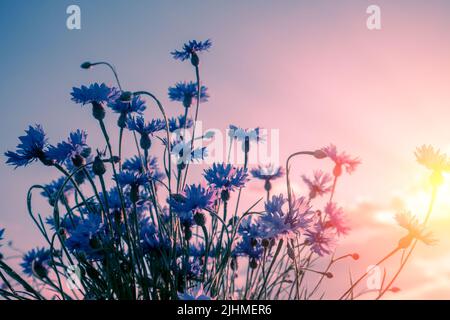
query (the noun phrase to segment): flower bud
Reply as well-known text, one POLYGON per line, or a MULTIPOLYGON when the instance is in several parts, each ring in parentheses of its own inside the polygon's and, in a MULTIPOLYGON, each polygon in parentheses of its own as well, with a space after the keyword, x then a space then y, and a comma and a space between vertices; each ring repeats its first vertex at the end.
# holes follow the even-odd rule
POLYGON ((205 215, 203 213, 199 212, 198 212, 194 214, 194 219, 195 223, 199 226, 204 226, 205 224, 205 215))
POLYGON ((119 117, 117 123, 118 127, 123 129, 124 128, 126 127, 127 119, 127 114, 124 112, 122 112, 119 117))
POLYGON ((188 242, 192 237, 192 231, 190 227, 189 226, 185 226, 184 229, 185 240, 186 239, 188 242))
POLYGON ((101 242, 100 239, 96 236, 94 236, 89 239, 89 244, 92 249, 100 249, 102 245, 101 246, 101 242))
POLYGON ((400 239, 398 244, 398 248, 403 249, 405 249, 409 247, 413 239, 413 238, 409 233, 408 235, 400 239))
POLYGON ((94 118, 100 121, 104 119, 106 114, 104 107, 99 103, 95 101, 93 101, 92 104, 92 114, 94 118))
POLYGON ((221 192, 221 197, 222 201, 226 202, 230 199, 230 195, 228 190, 227 189, 223 189, 221 192))
POLYGON ((149 135, 145 134, 142 134, 140 140, 140 145, 142 149, 146 150, 150 149, 151 145, 151 141, 149 135))
POLYGON ((32 267, 32 273, 39 278, 43 278, 47 277, 48 272, 44 265, 40 262, 35 259, 35 260, 32 261, 31 269, 32 267))
POLYGON ((333 170, 333 175, 336 177, 338 177, 342 175, 342 166, 338 164, 336 164, 333 170))
POLYGON ((314 157, 318 159, 322 159, 327 157, 326 153, 322 150, 318 149, 320 150, 315 150, 313 154, 314 157))
POLYGON ((83 69, 87 69, 86 70, 91 68, 92 66, 93 65, 89 62, 86 62, 82 63, 80 67, 83 69))
POLYGON ((187 94, 184 97, 183 101, 183 105, 186 109, 190 107, 192 103, 192 96, 187 94))
POLYGON ((270 240, 265 238, 263 238, 261 243, 264 248, 268 248, 270 244, 270 240))
POLYGON ((244 142, 244 152, 247 153, 250 151, 250 141, 248 136, 246 136, 244 142))
POLYGON ((131 102, 133 98, 133 93, 129 91, 125 91, 123 92, 122 92, 119 98, 120 101, 123 102, 131 102))
POLYGON ((360 257, 358 253, 354 253, 350 256, 355 260, 358 260, 360 257))
POLYGON ((265 182, 264 189, 268 192, 270 191, 272 187, 271 183, 269 179, 268 178, 265 182))
POLYGON ((136 184, 132 184, 130 190, 130 199, 133 203, 137 203, 139 200, 139 186, 136 184))
POLYGON ((82 166, 83 164, 84 166, 85 160, 81 155, 77 154, 71 159, 74 166, 78 168, 82 166))
POLYGON ((230 266, 233 271, 236 271, 238 268, 238 262, 236 257, 234 257, 231 259, 230 266))
POLYGON ((253 258, 249 261, 249 265, 251 269, 256 269, 258 267, 258 263, 256 259, 254 258, 253 258))
POLYGON ((94 160, 93 164, 92 169, 95 175, 100 176, 102 176, 106 171, 105 165, 104 164, 100 157, 100 156, 97 155, 94 160))
POLYGON ((191 62, 193 66, 197 67, 199 64, 199 58, 196 52, 194 51, 192 52, 191 53, 191 62))
POLYGON ((333 274, 331 272, 327 272, 326 274, 325 272, 325 276, 330 279, 333 278, 333 274))

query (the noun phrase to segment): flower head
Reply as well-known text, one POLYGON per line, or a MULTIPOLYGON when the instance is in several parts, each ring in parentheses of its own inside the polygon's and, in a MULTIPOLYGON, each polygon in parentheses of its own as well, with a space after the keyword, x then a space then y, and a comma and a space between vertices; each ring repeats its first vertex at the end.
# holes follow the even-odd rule
POLYGON ((187 122, 183 115, 179 115, 181 116, 169 118, 168 121, 169 127, 169 131, 172 133, 176 132, 177 130, 181 130, 185 128, 185 126, 187 130, 193 126, 193 120, 189 118, 187 118, 187 122))
POLYGON ((48 270, 51 263, 51 254, 50 250, 43 248, 36 248, 28 252, 24 255, 23 260, 21 264, 24 273, 29 276, 34 276, 39 278, 43 278, 47 276, 48 270))
POLYGON ((144 118, 142 116, 138 116, 136 117, 130 118, 127 123, 127 126, 129 130, 138 132, 139 134, 144 135, 155 134, 153 133, 163 130, 165 127, 165 122, 159 119, 153 119, 149 122, 145 122, 144 118))
POLYGON ((149 180, 149 177, 145 174, 129 171, 123 171, 117 174, 117 181, 122 187, 129 186, 131 187, 136 186, 142 186, 146 184, 149 180))
POLYGON ((199 213, 205 210, 211 210, 213 206, 215 199, 215 194, 212 190, 204 188, 203 186, 199 185, 192 184, 185 187, 184 192, 175 196, 171 196, 168 201, 174 211, 178 213, 182 213, 191 212, 192 214, 199 213))
MULTIPOLYGON (((198 95, 198 89, 197 83, 191 82, 178 82, 172 87, 168 88, 168 93, 170 100, 180 102, 182 102, 185 108, 189 108, 191 106, 193 99, 197 99, 198 95)), ((201 86, 200 93, 200 102, 205 102, 208 100, 209 96, 207 92, 207 88, 205 86, 201 86)))
POLYGON ((233 167, 231 164, 220 164, 214 163, 212 167, 204 171, 204 176, 210 185, 217 190, 222 190, 233 191, 237 188, 242 188, 248 180, 248 174, 246 169, 233 167))
POLYGON ((83 85, 79 88, 74 87, 71 94, 73 102, 79 103, 83 105, 96 102, 100 104, 104 103, 108 104, 113 102, 120 97, 120 91, 114 87, 109 87, 105 84, 93 83, 87 87, 83 85))
POLYGON ((302 175, 302 179, 308 187, 310 191, 309 196, 312 199, 318 196, 322 196, 332 190, 330 183, 332 179, 331 175, 320 170, 316 170, 318 171, 314 171, 312 180, 305 175, 302 175))
POLYGON ((79 167, 84 164, 86 158, 90 156, 91 152, 91 148, 87 145, 86 141, 87 137, 87 133, 83 130, 78 130, 70 133, 68 140, 57 144, 57 146, 50 146, 48 150, 47 154, 50 159, 54 160, 58 163, 62 163, 67 160, 71 160, 75 166, 75 167, 79 167))
POLYGON ((254 259, 258 260, 262 257, 264 250, 263 245, 262 247, 261 242, 259 239, 246 236, 239 241, 234 250, 233 253, 234 256, 246 256, 252 259, 254 259))
POLYGON ((335 167, 333 173, 336 176, 340 176, 342 173, 342 167, 346 168, 347 173, 351 174, 361 162, 359 158, 352 158, 351 156, 344 152, 339 153, 335 145, 331 144, 321 150, 335 163, 335 167))
POLYGON ((278 196, 273 196, 271 200, 267 201, 265 207, 265 214, 261 216, 260 221, 262 230, 264 230, 264 238, 291 238, 298 234, 302 230, 306 229, 310 224, 312 220, 311 216, 309 203, 303 197, 293 201, 292 209, 286 211, 282 208, 287 201, 281 194, 278 196))
POLYGON ((66 240, 65 244, 70 251, 75 254, 81 254, 90 260, 98 260, 102 258, 105 252, 104 248, 107 241, 105 233, 105 227, 101 219, 100 215, 91 214, 77 225, 70 233, 70 237, 66 240))
POLYGON ((432 233, 427 230, 423 224, 419 223, 418 219, 409 212, 404 212, 396 215, 396 220, 399 225, 408 231, 408 236, 401 240, 405 241, 404 245, 408 246, 412 239, 417 239, 428 245, 432 245, 436 243, 436 239, 434 239, 432 233))
POLYGON ((446 154, 440 152, 440 150, 435 150, 432 146, 428 145, 424 145, 416 149, 415 154, 417 161, 422 165, 431 170, 439 172, 450 172, 450 160, 446 154))
POLYGON ((144 100, 138 95, 134 95, 131 101, 122 101, 119 99, 112 101, 109 102, 108 105, 114 112, 121 114, 130 115, 128 114, 135 113, 141 114, 145 111, 146 107, 144 100))
POLYGON ((207 39, 206 41, 200 41, 192 40, 184 44, 182 50, 176 50, 172 52, 171 53, 174 58, 175 59, 183 61, 191 58, 192 60, 192 56, 197 54, 198 52, 205 51, 211 48, 212 44, 211 40, 207 39))
POLYGON ((253 177, 258 179, 267 181, 274 180, 283 176, 284 175, 284 171, 282 167, 275 167, 272 165, 269 165, 265 166, 259 166, 255 168, 250 171, 253 177))
POLYGON ((305 241, 310 247, 311 251, 321 256, 327 255, 331 254, 333 246, 335 245, 335 233, 328 228, 327 228, 320 222, 315 224, 313 228, 308 228, 305 233, 306 238, 305 241))
POLYGON ((39 160, 45 164, 49 164, 49 161, 46 156, 47 139, 45 134, 41 125, 35 125, 35 127, 29 126, 28 130, 25 129, 26 135, 18 137, 21 143, 17 145, 16 152, 11 151, 7 151, 4 155, 8 158, 6 162, 7 164, 14 165, 16 168, 21 166, 25 166, 29 164, 34 161, 39 160))
POLYGON ((342 235, 347 235, 350 230, 350 229, 347 225, 346 219, 342 208, 337 206, 337 204, 333 202, 330 202, 326 205, 325 210, 326 216, 328 221, 324 224, 328 227, 334 228, 339 236, 342 235))
POLYGON ((155 180, 160 181, 164 179, 164 174, 160 171, 157 158, 149 156, 146 162, 138 156, 133 157, 128 159, 123 163, 123 169, 125 170, 142 174, 146 171, 144 169, 146 165, 146 167, 149 178, 155 180))
POLYGON ((207 147, 201 147, 193 149, 191 141, 185 141, 181 139, 178 139, 172 143, 171 148, 171 152, 175 159, 178 164, 184 164, 191 163, 197 161, 204 160, 207 156, 207 147))

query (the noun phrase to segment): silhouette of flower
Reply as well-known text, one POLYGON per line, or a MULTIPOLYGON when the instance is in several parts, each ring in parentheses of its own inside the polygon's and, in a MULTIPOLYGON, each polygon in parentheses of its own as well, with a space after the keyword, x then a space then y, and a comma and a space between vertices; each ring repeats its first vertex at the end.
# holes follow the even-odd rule
POLYGON ((326 217, 327 219, 325 225, 327 227, 329 227, 334 228, 339 236, 342 235, 347 235, 350 230, 350 229, 347 225, 343 209, 337 206, 337 204, 333 202, 328 202, 325 208, 326 217))
POLYGON ((398 225, 402 227, 408 231, 408 235, 400 240, 399 246, 403 248, 408 247, 412 240, 416 239, 421 241, 427 245, 434 245, 437 241, 433 236, 433 234, 427 230, 423 224, 419 223, 418 219, 409 212, 404 212, 396 215, 396 220, 398 225))
MULTIPOLYGON (((177 82, 174 87, 169 87, 168 92, 169 98, 173 101, 182 102, 184 107, 188 108, 191 106, 193 99, 197 99, 198 94, 197 83, 191 82, 177 82)), ((207 92, 207 88, 205 86, 201 86, 200 95, 200 102, 204 102, 208 101, 209 96, 207 92)))
POLYGON ((308 187, 310 191, 308 196, 312 199, 318 196, 322 196, 332 190, 330 183, 332 179, 331 175, 320 170, 316 170, 313 174, 313 178, 311 179, 306 176, 307 175, 302 175, 302 179, 308 187))
POLYGON ((11 151, 7 151, 4 155, 8 158, 6 162, 7 164, 16 166, 15 168, 27 165, 34 161, 39 160, 45 164, 51 164, 46 155, 47 139, 45 134, 41 125, 36 125, 33 127, 29 126, 28 130, 25 129, 26 135, 18 137, 21 143, 17 145, 16 152, 11 151))
POLYGON ((248 175, 246 169, 233 167, 231 164, 223 164, 214 163, 212 167, 204 170, 204 176, 210 185, 217 190, 226 190, 230 192, 236 190, 234 189, 243 187, 248 180, 248 175))
POLYGON ((109 87, 104 83, 100 84, 96 83, 92 83, 89 87, 83 85, 79 88, 73 87, 71 95, 74 102, 79 103, 83 105, 96 102, 100 104, 104 103, 108 104, 113 102, 120 97, 120 91, 114 87, 109 87))
POLYGON ((34 276, 39 278, 43 278, 47 276, 49 267, 51 263, 51 254, 50 250, 43 248, 36 248, 26 253, 23 258, 21 265, 24 273, 29 276, 34 276))
POLYGON ((334 176, 339 177, 342 173, 342 167, 346 168, 347 173, 351 174, 361 162, 358 158, 352 158, 351 156, 344 152, 339 153, 335 145, 331 144, 321 150, 335 163, 335 167, 333 171, 334 176))
POLYGON ((172 52, 171 53, 174 58, 175 59, 183 61, 191 58, 192 59, 193 54, 195 54, 202 51, 206 51, 211 48, 212 44, 211 40, 207 39, 206 41, 200 41, 192 40, 184 44, 182 50, 176 50, 172 52))
POLYGON ((63 163, 67 160, 71 160, 75 167, 79 167, 84 164, 86 159, 90 156, 91 152, 91 148, 86 144, 87 133, 83 130, 78 130, 70 133, 68 140, 57 144, 57 146, 49 146, 47 153, 48 157, 58 163, 63 163))

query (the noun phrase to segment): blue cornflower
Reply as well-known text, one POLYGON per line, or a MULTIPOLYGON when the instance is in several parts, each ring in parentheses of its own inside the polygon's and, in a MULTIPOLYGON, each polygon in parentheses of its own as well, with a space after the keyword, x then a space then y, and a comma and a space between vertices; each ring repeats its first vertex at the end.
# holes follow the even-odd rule
POLYGON ((140 243, 141 247, 145 253, 149 253, 158 254, 163 250, 171 250, 172 244, 168 239, 162 239, 155 225, 151 222, 149 218, 145 218, 140 221, 140 243))
POLYGON ((149 180, 148 176, 145 174, 135 172, 127 171, 121 171, 117 176, 117 180, 122 187, 129 186, 131 187, 136 186, 142 186, 146 184, 149 180))
MULTIPOLYGON (((191 82, 177 82, 174 87, 169 87, 168 93, 170 100, 175 101, 182 102, 184 107, 188 108, 191 106, 193 99, 197 99, 198 92, 197 83, 191 82)), ((206 102, 210 96, 207 94, 207 89, 205 86, 201 86, 200 93, 200 102, 206 102)))
POLYGON ((320 222, 317 222, 313 228, 309 228, 305 233, 305 243, 310 246, 310 250, 320 256, 331 254, 332 248, 335 244, 336 240, 335 238, 336 234, 329 228, 320 222))
POLYGON ((41 125, 35 125, 34 127, 30 126, 27 131, 25 129, 26 135, 18 137, 21 143, 17 145, 17 149, 16 152, 8 151, 4 154, 8 158, 6 162, 7 164, 14 165, 16 168, 21 166, 25 166, 29 164, 34 161, 39 160, 46 165, 51 165, 52 163, 46 155, 47 139, 45 134, 41 125))
POLYGON ((106 240, 105 228, 100 215, 91 214, 77 225, 72 231, 69 238, 66 240, 65 245, 72 253, 84 255, 88 260, 98 260, 102 258, 105 252, 104 248, 106 244, 107 238, 106 240))
POLYGON ((204 176, 208 183, 217 190, 225 190, 229 192, 233 191, 237 188, 242 188, 248 180, 248 174, 246 169, 242 168, 237 168, 230 165, 232 164, 220 164, 214 163, 212 167, 208 169, 204 170, 204 176))
POLYGON ((120 97, 120 92, 117 88, 113 87, 109 87, 104 83, 101 84, 95 83, 87 87, 83 85, 79 88, 73 87, 71 95, 74 102, 79 103, 83 105, 90 103, 96 103, 100 104, 105 103, 111 103, 120 97))
POLYGON ((179 165, 190 163, 197 161, 204 160, 207 156, 207 147, 201 147, 194 149, 192 147, 192 143, 189 141, 184 142, 182 139, 178 139, 171 144, 171 153, 174 157, 176 161, 179 165))
POLYGON ((263 166, 259 166, 255 168, 250 171, 254 178, 259 179, 265 181, 264 189, 268 192, 272 189, 272 185, 271 181, 272 181, 283 176, 284 175, 284 171, 282 167, 274 167, 273 165, 263 166))
POLYGON ((185 213, 190 212, 193 214, 201 212, 205 210, 211 210, 214 204, 215 198, 214 191, 205 188, 200 185, 191 184, 185 187, 183 194, 179 194, 176 196, 171 196, 168 200, 168 202, 171 206, 174 212, 181 213, 185 213))
POLYGON ((264 233, 264 238, 291 238, 297 235, 301 230, 305 230, 310 224, 312 220, 309 203, 304 198, 294 199, 292 203, 292 208, 286 212, 284 211, 283 206, 287 201, 281 194, 278 196, 273 196, 272 199, 265 203, 265 214, 260 217, 261 228, 264 233))
MULTIPOLYGON (((67 215, 62 218, 60 218, 60 222, 59 224, 60 228, 62 228, 70 234, 76 227, 81 221, 81 218, 77 216, 71 216, 67 215)), ((52 230, 57 231, 55 228, 56 226, 53 216, 46 218, 46 223, 50 226, 52 230)))
POLYGON ((238 228, 238 233, 243 237, 255 238, 260 238, 264 235, 261 233, 261 229, 259 225, 253 221, 252 217, 248 217, 244 219, 243 219, 240 224, 238 228))
POLYGON ((192 40, 187 43, 184 44, 182 50, 176 50, 172 52, 171 53, 174 58, 182 61, 186 60, 190 58, 192 63, 194 66, 198 65, 198 58, 197 53, 203 51, 205 51, 211 48, 212 44, 211 40, 207 39, 206 41, 200 41, 192 40))
POLYGON ((23 262, 20 264, 23 269, 24 273, 29 276, 35 276, 39 278, 43 278, 47 276, 48 272, 49 265, 51 264, 51 251, 47 249, 43 248, 36 248, 26 253, 23 258, 23 262))
POLYGON ((186 122, 184 115, 181 115, 175 118, 176 117, 168 118, 169 130, 172 133, 178 130, 181 130, 185 128, 185 124, 187 130, 193 126, 193 120, 189 118, 188 118, 186 122))
POLYGON ((62 163, 67 160, 71 160, 75 167, 80 167, 85 163, 85 159, 89 157, 91 153, 91 148, 86 144, 87 135, 86 131, 79 129, 70 133, 68 140, 57 144, 57 146, 50 146, 48 150, 47 154, 50 159, 54 160, 58 163, 62 163))
POLYGON ((253 142, 258 143, 265 139, 262 135, 261 130, 260 128, 246 129, 240 128, 236 126, 230 124, 228 134, 230 138, 230 139, 235 140, 242 142, 242 150, 247 153, 248 153, 250 148, 250 144, 253 142))
POLYGON ((100 86, 98 83, 93 83, 89 87, 83 86, 80 88, 73 88, 72 94, 72 100, 77 103, 81 103, 83 105, 90 103, 92 104, 92 114, 95 119, 102 121, 105 117, 106 112, 103 105, 110 103, 114 101, 120 97, 121 93, 119 90, 113 87, 108 87, 103 82, 100 86))
POLYGON ((237 245, 233 252, 234 257, 235 256, 248 256, 249 258, 258 260, 262 257, 264 250, 263 246, 261 245, 261 241, 251 237, 243 237, 242 239, 237 245))
POLYGON ((138 132, 141 136, 140 141, 140 145, 144 150, 148 150, 151 146, 151 141, 149 135, 152 135, 157 132, 165 129, 165 122, 159 119, 152 119, 151 122, 146 122, 142 116, 136 116, 138 117, 129 118, 127 122, 127 126, 129 130, 138 132))
POLYGON ((267 181, 274 180, 283 176, 284 175, 284 171, 282 167, 274 167, 273 165, 269 165, 267 166, 258 166, 257 168, 251 169, 251 173, 253 177, 258 179, 267 181))
MULTIPOLYGON (((147 160, 147 169, 149 178, 154 180, 159 181, 163 180, 164 174, 159 170, 158 161, 156 157, 149 156, 147 160)), ((145 163, 139 156, 135 156, 126 160, 123 165, 123 169, 126 170, 139 173, 144 173, 144 167, 145 163)))
POLYGON ((115 101, 108 104, 109 107, 115 112, 120 114, 120 116, 117 123, 120 128, 125 128, 127 124, 127 119, 132 113, 136 113, 141 115, 146 108, 145 102, 141 97, 137 95, 138 96, 133 96, 132 100, 128 102, 129 101, 122 101, 119 99, 115 101))
POLYGON ((44 185, 45 190, 42 191, 41 194, 43 197, 47 198, 49 202, 52 206, 56 203, 58 192, 63 188, 60 198, 61 202, 68 195, 69 195, 72 190, 73 192, 74 187, 70 181, 69 180, 64 186, 64 183, 66 181, 66 177, 61 177, 58 179, 53 181, 48 184, 44 185))
POLYGON ((141 114, 145 111, 146 107, 145 102, 139 95, 134 95, 136 96, 133 96, 132 100, 128 102, 122 101, 119 98, 115 101, 110 102, 108 105, 114 112, 122 114, 123 113, 127 114, 136 113, 141 114))

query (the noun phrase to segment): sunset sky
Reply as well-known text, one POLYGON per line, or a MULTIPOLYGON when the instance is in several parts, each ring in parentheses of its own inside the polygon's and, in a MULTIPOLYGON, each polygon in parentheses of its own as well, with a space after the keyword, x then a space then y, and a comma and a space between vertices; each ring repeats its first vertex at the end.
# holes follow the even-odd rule
MULTIPOLYGON (((1 86, 0 151, 15 149, 18 137, 29 124, 41 123, 53 143, 67 137, 70 130, 86 128, 90 145, 99 145, 101 137, 88 109, 84 110, 70 100, 71 88, 96 81, 114 84, 111 72, 101 67, 86 71, 79 68, 83 61, 109 61, 117 67, 123 86, 130 90, 148 89, 160 97, 170 115, 180 115, 183 108, 167 99, 167 88, 179 80, 195 80, 191 65, 173 60, 169 53, 191 39, 212 39, 213 45, 209 53, 202 56, 201 71, 203 82, 209 88, 211 99, 202 106, 200 113, 204 129, 214 128, 225 130, 230 124, 279 130, 280 162, 295 151, 318 149, 331 143, 362 160, 362 164, 354 174, 344 176, 338 186, 336 199, 345 208, 354 231, 340 243, 337 254, 357 252, 362 256, 358 262, 346 261, 335 269, 335 278, 330 281, 328 298, 336 298, 348 285, 349 266, 355 278, 394 247, 405 233, 392 219, 398 210, 406 209, 423 218, 429 199, 428 172, 415 161, 414 149, 424 144, 430 144, 450 154, 450 4, 447 0, 416 1, 412 0, 384 1, 380 0, 250 1, 113 1, 101 0, 79 1, 33 1, 1 0, 0 5, 0 36, 2 43, 0 54, 1 86), (366 26, 366 7, 375 3, 381 7, 382 30, 369 31, 366 26), (66 25, 66 7, 75 3, 81 7, 82 30, 67 30, 66 25)), ((450 299, 450 175, 440 191, 429 225, 440 242, 431 248, 419 243, 415 254, 395 285, 402 290, 385 298, 428 299, 450 299)), ((38 165, 14 170, 6 165, 4 156, 0 169, 0 227, 6 227, 6 237, 13 240, 16 247, 25 250, 43 243, 26 212, 26 192, 33 183, 46 183, 59 176, 56 172, 38 165)), ((329 162, 303 162, 299 159, 294 165, 292 175, 296 192, 307 192, 299 176, 318 168, 333 169, 329 162)), ((242 206, 249 205, 264 193, 259 183, 253 182, 242 206)), ((36 209, 46 217, 51 211, 43 201, 36 199, 36 209)), ((115 130, 115 117, 108 117, 109 130, 115 130)), ((388 271, 399 264, 397 257, 387 265, 388 271)), ((275 185, 275 192, 285 192, 284 185, 275 185)), ((147 114, 158 116, 156 108, 148 108, 147 114)), ((129 154, 132 150, 131 138, 125 148, 129 154)), ((192 178, 199 178, 200 167, 195 169, 192 178)))

